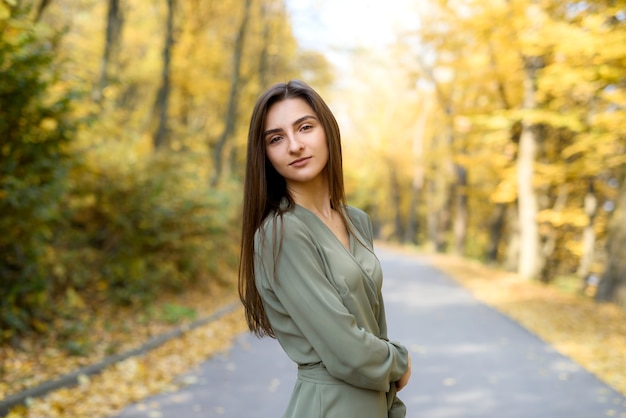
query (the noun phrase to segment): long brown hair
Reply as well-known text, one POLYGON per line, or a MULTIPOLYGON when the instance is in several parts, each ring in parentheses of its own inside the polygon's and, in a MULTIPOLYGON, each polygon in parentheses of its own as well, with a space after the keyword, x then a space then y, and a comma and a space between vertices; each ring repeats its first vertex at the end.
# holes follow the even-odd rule
POLYGON ((316 114, 325 132, 329 154, 328 162, 326 167, 329 183, 331 207, 337 210, 347 227, 351 228, 346 220, 347 213, 342 209, 346 207, 346 202, 343 179, 341 142, 339 126, 332 112, 320 95, 303 81, 293 80, 286 83, 275 84, 260 96, 253 110, 248 133, 247 156, 244 191, 241 252, 240 256, 238 290, 240 298, 244 306, 247 323, 250 330, 258 336, 275 336, 265 312, 261 298, 255 284, 254 257, 254 236, 268 216, 280 216, 294 207, 295 203, 288 191, 285 180, 273 167, 266 156, 265 143, 263 136, 267 113, 271 106, 286 99, 299 98, 305 100, 316 114), (288 205, 281 208, 282 199, 287 199, 288 205))

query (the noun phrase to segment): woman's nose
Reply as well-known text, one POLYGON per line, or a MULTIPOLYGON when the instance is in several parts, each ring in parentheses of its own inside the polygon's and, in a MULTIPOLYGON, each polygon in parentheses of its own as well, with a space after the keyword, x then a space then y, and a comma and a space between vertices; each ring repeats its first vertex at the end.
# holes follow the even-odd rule
POLYGON ((289 141, 289 151, 292 153, 296 153, 300 151, 304 148, 303 144, 294 136, 290 136, 289 141))

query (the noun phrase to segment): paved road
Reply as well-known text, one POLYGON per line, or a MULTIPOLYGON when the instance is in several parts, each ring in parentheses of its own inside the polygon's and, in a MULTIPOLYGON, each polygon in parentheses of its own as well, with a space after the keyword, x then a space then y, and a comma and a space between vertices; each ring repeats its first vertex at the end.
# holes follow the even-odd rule
MULTIPOLYGON (((409 385, 399 395, 408 406, 408 418, 599 418, 608 416, 626 418, 626 399, 513 321, 474 299, 471 294, 420 258, 383 249, 377 251, 385 272, 384 288, 390 337, 401 341, 410 348, 413 359, 413 374, 409 385)), ((177 392, 159 395, 124 410, 118 418, 279 418, 288 400, 296 371, 274 340, 242 335, 230 352, 207 361, 182 379, 189 384, 177 392)))

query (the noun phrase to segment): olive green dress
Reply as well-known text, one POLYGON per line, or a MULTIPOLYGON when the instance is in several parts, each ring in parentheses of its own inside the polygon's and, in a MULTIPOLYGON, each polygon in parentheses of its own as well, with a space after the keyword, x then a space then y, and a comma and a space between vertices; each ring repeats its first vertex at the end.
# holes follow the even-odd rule
POLYGON ((378 260, 373 252, 373 236, 370 218, 362 211, 351 207, 347 208, 354 235, 350 234, 350 250, 346 248, 334 234, 315 214, 297 204, 293 209, 278 217, 269 216, 255 237, 255 262, 256 284, 262 298, 267 315, 278 341, 286 353, 298 366, 298 377, 284 418, 403 418, 406 414, 405 406, 396 396, 395 383, 409 367, 406 347, 387 340, 387 329, 382 294, 382 271, 378 260))

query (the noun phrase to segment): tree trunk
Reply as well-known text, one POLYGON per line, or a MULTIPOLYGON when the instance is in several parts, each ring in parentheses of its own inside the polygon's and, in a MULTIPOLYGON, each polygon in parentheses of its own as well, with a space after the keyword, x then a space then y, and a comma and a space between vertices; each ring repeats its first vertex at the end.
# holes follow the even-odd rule
POLYGON ((422 186, 415 177, 410 190, 410 199, 405 231, 404 230, 403 242, 411 244, 418 244, 418 214, 419 200, 421 193, 422 186))
MULTIPOLYGON (((539 231, 537 222, 538 204, 533 182, 534 176, 534 168, 537 145, 536 129, 530 121, 523 121, 519 144, 517 163, 518 197, 518 206, 520 239, 518 273, 521 277, 530 279, 537 277, 540 267, 540 242, 539 231)), ((529 110, 535 107, 535 93, 536 71, 541 67, 541 59, 536 57, 525 57, 524 62, 525 67, 523 108, 529 110)))
POLYGON ((438 252, 447 252, 451 243, 450 240, 450 235, 453 231, 454 220, 453 215, 454 206, 453 202, 454 184, 448 183, 443 185, 444 197, 444 203, 438 212, 439 221, 440 241, 438 248, 438 252))
POLYGON ((588 284, 588 278, 592 272, 592 268, 595 252, 596 239, 595 228, 595 219, 598 207, 598 200, 595 193, 594 180, 589 178, 587 192, 584 199, 584 210, 589 221, 583 230, 582 237, 582 253, 579 266, 577 271, 577 275, 580 279, 581 284, 580 289, 581 294, 584 294, 588 284))
MULTIPOLYGON (((429 182, 442 196, 436 197, 435 210, 434 214, 429 211, 428 220, 429 238, 435 245, 437 252, 445 252, 449 243, 446 236, 449 231, 453 232, 455 250, 464 245, 467 226, 467 197, 462 197, 455 202, 453 196, 455 189, 455 184, 460 184, 465 180, 458 178, 458 174, 466 175, 465 170, 454 163, 451 156, 447 156, 439 168, 448 171, 448 175, 444 180, 440 174, 434 181, 429 182)), ((446 93, 434 75, 433 70, 428 68, 425 64, 418 59, 423 75, 427 77, 434 86, 437 100, 445 116, 444 132, 441 137, 446 141, 449 153, 452 153, 455 136, 453 120, 454 116, 453 90, 446 93)), ((459 197, 466 193, 465 187, 459 187, 459 197)))
POLYGON ((170 72, 172 51, 174 42, 174 38, 173 34, 174 28, 175 0, 166 0, 168 8, 166 24, 166 33, 163 52, 163 62, 161 78, 161 85, 158 91, 153 110, 153 114, 157 119, 157 127, 153 135, 153 145, 155 150, 160 150, 168 143, 168 124, 167 117, 169 105, 169 99, 171 88, 170 72))
POLYGON ((446 248, 445 233, 445 226, 447 222, 446 217, 449 217, 449 212, 446 206, 447 201, 446 197, 441 195, 446 194, 446 186, 444 182, 441 178, 435 178, 427 180, 427 215, 428 237, 429 241, 437 252, 445 252, 446 248))
POLYGON ((418 117, 412 142, 413 162, 414 167, 409 207, 408 211, 407 224, 404 238, 404 242, 417 244, 419 240, 418 237, 420 233, 419 216, 419 204, 422 199, 424 184, 424 144, 424 138, 428 121, 427 120, 429 109, 425 107, 422 112, 418 112, 418 117))
MULTIPOLYGON (((543 259, 540 270, 540 280, 545 283, 549 283, 553 278, 555 270, 558 268, 558 261, 553 256, 557 247, 558 237, 558 232, 556 227, 550 224, 546 229, 549 231, 542 247, 541 252, 543 259)), ((568 186, 565 184, 561 184, 558 188, 558 193, 554 204, 552 208, 553 211, 558 212, 563 211, 566 207, 567 201, 569 194, 568 186)))
POLYGON ((50 5, 51 1, 52 0, 41 0, 37 9, 35 16, 34 21, 37 22, 41 19, 46 8, 50 5))
MULTIPOLYGON (((513 204, 505 203, 497 203, 494 210, 489 226, 489 239, 486 258, 489 263, 497 263, 500 259, 500 244, 503 240, 507 224, 507 218, 513 218, 514 227, 509 228, 515 231, 511 235, 510 250, 507 248, 505 263, 511 271, 517 270, 518 233, 517 222, 517 216, 513 217, 507 216, 511 208, 515 208, 513 204), (512 263, 515 267, 511 270, 512 263), (517 260, 513 262, 510 260, 517 260)), ((503 109, 510 110, 511 106, 508 97, 504 81, 500 78, 498 68, 495 49, 492 42, 488 40, 487 45, 489 53, 491 68, 496 76, 496 82, 498 95, 503 109)), ((510 129, 511 134, 510 139, 512 143, 519 144, 519 137, 520 131, 519 123, 514 123, 510 129)), ((509 162, 512 164, 517 158, 516 152, 509 155, 509 162)))
POLYGON ((468 207, 467 188, 468 184, 467 179, 467 170, 462 166, 458 164, 454 164, 454 167, 456 175, 456 182, 454 186, 455 202, 455 215, 453 228, 454 234, 454 250, 456 255, 463 255, 465 251, 466 238, 467 234, 468 212, 468 207))
POLYGON ((495 204, 495 206, 493 215, 489 224, 489 241, 487 244, 487 251, 486 258, 488 263, 497 263, 499 258, 499 247, 504 234, 504 227, 506 223, 507 204, 501 203, 495 204))
POLYGON ((101 63, 100 76, 99 82, 94 94, 94 100, 98 103, 102 102, 104 90, 109 83, 109 77, 111 62, 115 53, 118 49, 119 41, 123 24, 123 19, 119 3, 119 0, 109 0, 108 5, 107 22, 105 38, 105 45, 101 63))
POLYGON ((615 303, 622 307, 626 307, 626 258, 624 255, 626 252, 626 181, 623 181, 616 203, 609 228, 610 234, 608 239, 607 254, 607 263, 606 268, 601 278, 596 296, 597 301, 610 301, 615 303))
POLYGON ((518 205, 508 205, 506 217, 508 220, 507 224, 510 229, 508 242, 507 243, 504 264, 504 269, 511 272, 519 270, 520 255, 519 257, 520 249, 520 243, 519 220, 518 205))
POLYGON ((214 171, 210 183, 211 187, 215 187, 221 178, 222 174, 224 148, 228 140, 234 132, 237 113, 238 97, 240 88, 241 66, 246 34, 249 18, 251 6, 251 0, 246 0, 245 2, 243 15, 236 38, 234 50, 232 76, 225 125, 224 129, 219 138, 215 147, 213 156, 214 162, 214 171))
POLYGON ((270 16, 269 7, 266 3, 263 3, 261 7, 261 18, 263 22, 262 43, 262 48, 259 55, 259 70, 258 74, 259 78, 259 82, 262 89, 266 88, 269 83, 270 68, 269 67, 269 48, 271 41, 271 27, 268 21, 270 16))
POLYGON ((391 205, 393 209, 394 217, 394 231, 393 236, 396 240, 401 241, 403 237, 403 225, 401 211, 401 189, 396 171, 396 170, 393 164, 389 164, 390 172, 391 201, 391 205))

